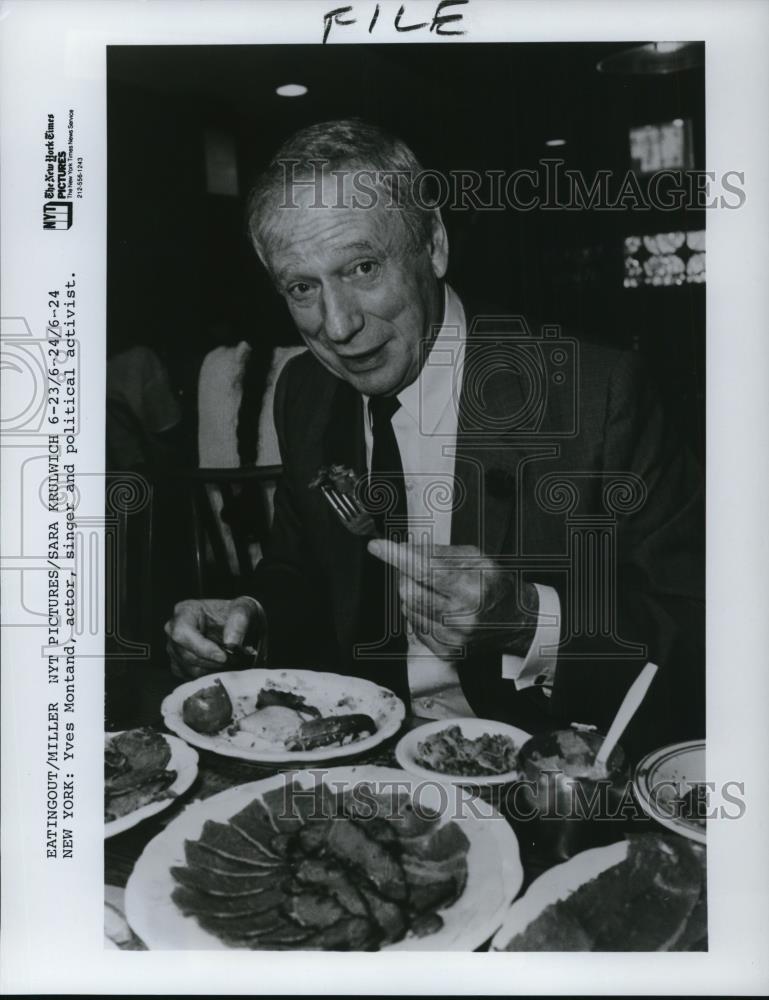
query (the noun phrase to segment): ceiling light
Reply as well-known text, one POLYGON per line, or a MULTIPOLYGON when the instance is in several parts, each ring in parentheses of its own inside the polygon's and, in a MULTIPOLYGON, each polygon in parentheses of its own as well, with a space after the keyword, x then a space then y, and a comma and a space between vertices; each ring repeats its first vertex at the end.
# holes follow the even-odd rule
POLYGON ((602 59, 597 65, 598 72, 622 74, 667 74, 704 66, 704 44, 700 42, 671 42, 663 41, 647 43, 616 52, 602 59))
POLYGON ((566 145, 566 140, 561 138, 553 138, 545 141, 545 145, 549 147, 558 147, 566 145))
POLYGON ((301 84, 289 83, 276 87, 276 93, 282 97, 298 97, 307 94, 308 88, 301 84))

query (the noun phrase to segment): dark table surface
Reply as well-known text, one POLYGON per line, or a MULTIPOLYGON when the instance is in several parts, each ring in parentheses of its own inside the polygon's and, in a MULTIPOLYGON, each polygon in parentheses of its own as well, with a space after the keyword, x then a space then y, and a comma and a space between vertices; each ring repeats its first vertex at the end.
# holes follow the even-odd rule
MULTIPOLYGON (((105 882, 107 886, 124 887, 146 845, 156 836, 192 801, 203 799, 235 786, 296 769, 291 767, 264 766, 199 750, 199 770, 195 782, 173 805, 124 832, 105 840, 105 882)), ((109 675, 107 686, 106 727, 109 732, 147 725, 165 732, 159 707, 163 698, 181 682, 170 674, 170 670, 143 663, 109 675)), ((541 832, 542 823, 526 822, 512 813, 508 805, 512 798, 501 789, 492 787, 479 791, 482 797, 496 806, 517 834, 524 876, 519 895, 523 893, 535 878, 563 859, 556 856, 541 832)), ((627 831, 661 830, 652 820, 637 818, 589 824, 580 833, 580 849, 620 841, 627 831)), ((366 754, 328 764, 366 764, 399 768, 394 755, 394 748, 404 731, 429 721, 407 717, 402 730, 395 737, 366 754)))

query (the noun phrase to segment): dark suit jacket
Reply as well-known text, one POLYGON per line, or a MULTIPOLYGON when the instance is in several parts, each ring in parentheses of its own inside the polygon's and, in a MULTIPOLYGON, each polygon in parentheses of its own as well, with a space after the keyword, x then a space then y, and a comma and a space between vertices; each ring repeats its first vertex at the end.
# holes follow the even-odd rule
MULTIPOLYGON (((668 741, 704 735, 704 535, 699 471, 668 424, 636 355, 557 337, 536 337, 510 318, 472 322, 477 313, 466 306, 469 333, 460 408, 455 470, 457 506, 452 517, 452 543, 476 545, 487 554, 503 557, 524 579, 556 587, 562 604, 561 644, 551 698, 537 688, 518 692, 512 681, 502 680, 500 654, 478 656, 458 664, 464 692, 478 716, 508 721, 533 731, 581 722, 606 729, 631 681, 649 658, 661 666, 646 702, 623 740, 632 757, 668 741)), ((365 449, 361 398, 350 386, 331 375, 308 353, 290 361, 276 388, 275 417, 285 474, 276 494, 274 526, 252 589, 265 607, 269 619, 271 660, 277 664, 309 665, 372 677, 407 697, 406 672, 388 663, 355 662, 352 652, 359 615, 366 542, 348 533, 310 482, 322 464, 340 463, 365 472, 365 449)))

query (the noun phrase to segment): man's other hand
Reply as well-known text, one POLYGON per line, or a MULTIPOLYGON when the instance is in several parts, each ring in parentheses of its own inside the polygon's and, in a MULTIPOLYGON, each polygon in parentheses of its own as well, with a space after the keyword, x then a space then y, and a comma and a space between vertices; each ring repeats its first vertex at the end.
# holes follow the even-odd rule
POLYGON ((369 553, 398 569, 402 613, 420 640, 442 659, 459 659, 481 649, 525 655, 534 635, 538 611, 538 593, 532 584, 520 582, 520 573, 501 566, 474 546, 454 545, 436 545, 423 547, 375 539, 367 545, 369 553))
POLYGON ((240 645, 258 638, 259 609, 253 601, 245 596, 234 599, 196 599, 182 601, 175 606, 173 615, 165 625, 165 632, 168 637, 167 649, 171 662, 172 672, 178 677, 186 679, 193 678, 222 669, 227 664, 227 656, 218 643, 240 645))

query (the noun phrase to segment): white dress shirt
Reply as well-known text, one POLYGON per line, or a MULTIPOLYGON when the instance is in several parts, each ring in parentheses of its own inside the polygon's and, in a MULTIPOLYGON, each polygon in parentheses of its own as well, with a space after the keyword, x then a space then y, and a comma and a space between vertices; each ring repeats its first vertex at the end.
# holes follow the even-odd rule
MULTIPOLYGON (((403 466, 409 523, 408 540, 416 544, 450 545, 456 442, 466 337, 466 323, 463 307, 456 293, 446 285, 443 323, 417 379, 398 394, 400 407, 391 419, 403 466)), ((409 629, 407 668, 414 713, 425 718, 443 718, 474 715, 461 690, 455 665, 438 657, 409 629)), ((545 649, 556 649, 560 636, 560 603, 556 590, 536 583, 539 599, 539 613, 536 633, 526 656, 500 655, 502 676, 514 682, 517 690, 538 684, 548 693, 555 669, 555 655, 545 649)), ((364 396, 364 420, 367 466, 370 470, 373 439, 367 400, 364 396)))

